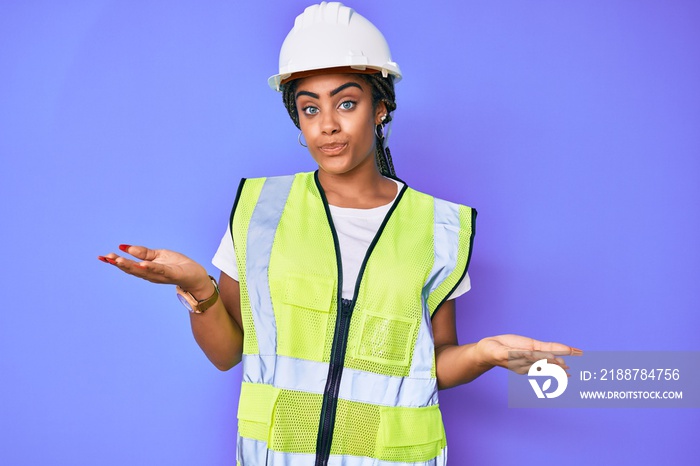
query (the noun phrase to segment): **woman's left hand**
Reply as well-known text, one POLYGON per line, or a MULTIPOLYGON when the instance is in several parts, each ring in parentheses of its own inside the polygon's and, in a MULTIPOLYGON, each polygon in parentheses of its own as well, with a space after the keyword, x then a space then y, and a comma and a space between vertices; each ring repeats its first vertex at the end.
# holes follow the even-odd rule
POLYGON ((482 339, 476 345, 475 349, 479 355, 479 360, 492 366, 498 366, 506 368, 520 374, 525 374, 533 363, 544 358, 550 363, 557 364, 565 370, 570 368, 560 356, 579 356, 584 353, 580 350, 557 342, 544 342, 530 338, 511 334, 506 334, 482 339))

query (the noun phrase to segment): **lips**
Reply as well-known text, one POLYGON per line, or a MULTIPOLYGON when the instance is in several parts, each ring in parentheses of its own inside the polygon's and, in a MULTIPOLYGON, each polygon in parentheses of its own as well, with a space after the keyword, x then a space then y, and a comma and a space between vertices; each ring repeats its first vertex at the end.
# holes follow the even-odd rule
POLYGON ((340 153, 347 147, 347 143, 339 142, 334 142, 332 143, 328 143, 320 146, 319 149, 323 152, 328 155, 336 155, 340 153))

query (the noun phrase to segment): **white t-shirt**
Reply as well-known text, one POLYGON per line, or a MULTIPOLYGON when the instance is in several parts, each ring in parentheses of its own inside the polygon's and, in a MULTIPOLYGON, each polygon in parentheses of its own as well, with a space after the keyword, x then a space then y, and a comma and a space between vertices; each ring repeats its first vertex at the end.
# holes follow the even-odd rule
MULTIPOLYGON (((347 208, 329 205, 331 215, 338 238, 341 255, 343 278, 342 299, 352 299, 356 280, 364 257, 369 246, 403 186, 399 181, 391 180, 397 182, 397 196, 388 204, 374 208, 366 209, 347 208)), ((238 282, 238 275, 235 252, 229 225, 217 251, 212 260, 213 265, 238 282)), ((470 276, 466 274, 449 299, 454 299, 470 290, 470 276)))

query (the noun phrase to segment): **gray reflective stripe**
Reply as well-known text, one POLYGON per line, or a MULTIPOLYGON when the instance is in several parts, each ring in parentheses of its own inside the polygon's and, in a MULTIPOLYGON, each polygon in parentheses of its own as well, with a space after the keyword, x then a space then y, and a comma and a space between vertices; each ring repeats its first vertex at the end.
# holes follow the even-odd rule
POLYGON ((340 398, 377 405, 409 407, 422 407, 437 404, 438 400, 437 389, 437 380, 428 374, 428 378, 394 377, 346 368, 343 372, 339 394, 340 398))
MULTIPOLYGON (((274 237, 294 179, 294 175, 288 176, 266 178, 250 221, 247 236, 246 277, 251 309, 260 354, 276 354, 276 330, 274 314, 270 294, 267 273, 274 237)), ((270 378, 266 383, 272 383, 270 378)), ((274 372, 274 367, 269 369, 274 372)))
POLYGON ((264 356, 256 354, 244 354, 242 359, 243 363, 243 381, 254 383, 269 383, 279 388, 322 394, 325 386, 328 370, 328 364, 282 356, 264 356), (277 372, 274 376, 274 382, 265 382, 270 379, 270 368, 277 368, 277 372))
POLYGON ((240 464, 240 466, 264 466, 272 464, 268 459, 267 443, 242 437, 241 437, 239 433, 237 441, 237 448, 236 452, 237 460, 240 464))
POLYGON ((460 220, 459 205, 455 204, 439 199, 434 199, 434 253, 435 257, 433 269, 430 274, 429 278, 424 287, 424 294, 427 288, 426 300, 429 294, 436 290, 439 285, 454 271, 457 263, 457 255, 459 243, 460 220))
MULTIPOLYGON (((430 406, 438 402, 436 378, 425 378, 395 377, 345 368, 342 376, 339 397, 343 399, 383 406, 418 407, 430 406)), ((328 372, 328 364, 319 362, 281 356, 263 356, 255 354, 245 354, 243 358, 244 367, 243 378, 244 382, 265 383, 272 378, 271 369, 277 367, 273 384, 277 388, 323 394, 328 372)))
POLYGON ((431 321, 431 311, 428 306, 428 299, 430 295, 455 269, 457 262, 457 253, 459 245, 460 218, 458 205, 439 199, 434 199, 434 264, 428 279, 423 287, 422 294, 423 317, 419 329, 414 351, 410 373, 411 377, 430 377, 434 355, 434 344, 431 321))
MULTIPOLYGON (((286 453, 267 450, 267 443, 256 440, 238 436, 238 460, 242 466, 307 466, 314 463, 316 454, 286 453)), ((384 461, 372 458, 346 455, 330 455, 328 465, 333 466, 446 466, 447 450, 445 446, 438 457, 424 462, 400 462, 384 461)))
POLYGON ((432 332, 431 315, 428 305, 427 296, 422 298, 422 305, 423 309, 422 316, 414 349, 410 372, 410 377, 415 378, 428 378, 431 376, 434 353, 434 341, 432 332))

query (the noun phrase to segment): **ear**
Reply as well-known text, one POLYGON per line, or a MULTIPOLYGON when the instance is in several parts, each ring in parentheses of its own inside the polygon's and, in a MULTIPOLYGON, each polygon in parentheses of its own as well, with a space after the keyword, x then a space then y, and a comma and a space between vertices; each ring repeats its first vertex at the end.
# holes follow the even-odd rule
POLYGON ((382 118, 383 116, 387 116, 388 112, 385 103, 382 101, 377 104, 375 111, 374 119, 375 123, 375 126, 378 125, 382 124, 382 118))

